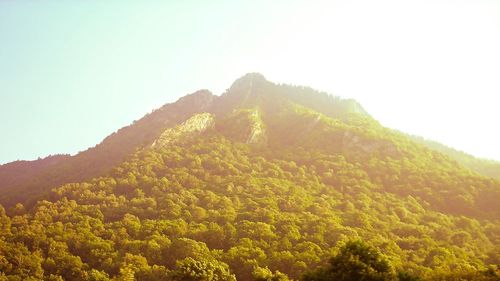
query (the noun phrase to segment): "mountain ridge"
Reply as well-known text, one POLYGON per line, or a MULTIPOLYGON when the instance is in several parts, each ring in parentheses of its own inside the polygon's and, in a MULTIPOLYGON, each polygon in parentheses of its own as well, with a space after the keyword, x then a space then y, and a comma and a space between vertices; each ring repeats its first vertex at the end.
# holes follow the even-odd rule
MULTIPOLYGON (((164 130, 171 128, 185 121, 193 114, 207 112, 223 116, 228 114, 235 108, 244 108, 248 109, 266 107, 268 111, 277 111, 290 102, 315 110, 332 118, 338 118, 345 122, 377 122, 361 106, 358 102, 350 99, 342 99, 307 87, 283 85, 278 85, 268 81, 261 73, 248 73, 235 81, 228 90, 219 96, 212 94, 208 89, 200 90, 180 98, 175 102, 163 106, 128 126, 122 128, 108 136, 99 144, 74 156, 61 158, 52 165, 34 169, 38 161, 25 161, 17 162, 17 172, 11 170, 14 164, 8 163, 0 166, 0 203, 7 205, 12 205, 18 202, 22 202, 20 194, 28 193, 33 195, 40 194, 58 185, 68 182, 79 181, 104 174, 122 161, 135 150, 153 143, 164 130), (67 175, 64 179, 57 175, 64 171, 67 175)), ((485 175, 500 178, 500 172, 496 173, 497 165, 490 164, 488 169, 478 168, 483 162, 467 158, 467 162, 461 161, 449 150, 441 149, 440 152, 449 155, 463 165, 485 175)), ((430 149, 436 149, 436 145, 428 142, 419 142, 430 149)))

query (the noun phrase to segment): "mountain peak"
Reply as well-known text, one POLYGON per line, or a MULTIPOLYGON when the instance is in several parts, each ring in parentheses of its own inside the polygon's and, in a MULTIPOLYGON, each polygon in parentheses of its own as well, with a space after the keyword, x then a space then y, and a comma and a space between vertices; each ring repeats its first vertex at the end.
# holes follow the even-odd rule
POLYGON ((245 88, 248 89, 252 89, 254 85, 262 85, 269 82, 262 74, 258 73, 248 73, 243 76, 237 79, 232 85, 230 89, 231 90, 236 90, 245 88))
POLYGON ((240 80, 259 81, 267 81, 267 80, 263 74, 256 72, 252 72, 248 73, 239 78, 237 81, 240 80))
POLYGON ((220 98, 218 111, 219 113, 230 112, 236 108, 245 108, 254 107, 261 103, 263 97, 270 95, 272 91, 268 91, 274 84, 270 82, 260 73, 248 73, 237 79, 225 93, 220 98))

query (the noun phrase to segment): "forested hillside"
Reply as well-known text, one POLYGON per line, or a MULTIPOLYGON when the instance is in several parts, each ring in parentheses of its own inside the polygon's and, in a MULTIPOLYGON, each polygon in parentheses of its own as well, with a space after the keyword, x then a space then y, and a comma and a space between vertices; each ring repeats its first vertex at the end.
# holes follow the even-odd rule
POLYGON ((236 81, 226 93, 190 114, 178 116, 176 125, 166 126, 127 156, 126 160, 98 177, 58 186, 41 195, 33 207, 22 204, 0 209, 0 280, 260 280, 499 280, 500 248, 500 181, 474 172, 443 154, 416 142, 405 135, 383 127, 363 110, 355 101, 338 99, 308 88, 273 84, 257 74, 249 74, 236 81))

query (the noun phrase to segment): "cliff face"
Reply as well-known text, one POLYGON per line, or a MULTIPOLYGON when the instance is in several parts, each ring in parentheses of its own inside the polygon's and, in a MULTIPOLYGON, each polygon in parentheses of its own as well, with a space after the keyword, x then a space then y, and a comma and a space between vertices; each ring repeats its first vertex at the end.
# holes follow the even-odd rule
POLYGON ((195 134, 203 132, 208 129, 213 127, 215 122, 215 118, 213 114, 207 113, 201 113, 193 116, 181 124, 173 128, 168 129, 160 135, 158 139, 154 141, 152 145, 153 147, 164 146, 174 142, 183 138, 189 137, 195 134))

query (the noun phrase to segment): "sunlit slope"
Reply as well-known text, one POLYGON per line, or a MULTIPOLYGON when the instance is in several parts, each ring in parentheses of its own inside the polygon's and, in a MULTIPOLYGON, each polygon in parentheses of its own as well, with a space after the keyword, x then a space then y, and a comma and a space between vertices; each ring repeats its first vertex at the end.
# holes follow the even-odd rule
MULTIPOLYGON (((249 143, 256 131, 262 148, 266 148, 275 153, 289 153, 293 155, 302 150, 313 151, 327 155, 339 155, 358 167, 369 176, 369 180, 377 188, 403 196, 410 195, 421 198, 432 208, 451 213, 482 217, 500 218, 500 210, 495 204, 500 201, 500 190, 498 181, 480 175, 462 166, 446 155, 431 149, 398 132, 383 127, 363 110, 359 105, 353 106, 349 101, 339 100, 330 103, 331 107, 337 107, 337 115, 327 111, 320 111, 322 107, 310 108, 293 95, 287 95, 286 88, 269 82, 257 74, 250 74, 235 82, 223 98, 227 96, 226 103, 233 103, 234 111, 224 114, 215 127, 220 128, 225 135, 236 141, 249 143)), ((312 100, 321 100, 322 94, 309 89, 299 88, 294 89, 304 95, 309 94, 312 100)), ((336 171, 327 169, 334 175, 336 171)))
POLYGON ((5 247, 22 240, 28 251, 39 251, 43 272, 77 280, 92 270, 111 276, 119 276, 129 264, 141 263, 131 269, 138 280, 164 280, 151 278, 175 267, 175 262, 186 257, 217 260, 228 264, 239 280, 252 280, 251 274, 256 266, 266 267, 283 272, 294 278, 327 260, 337 242, 344 239, 360 237, 381 249, 396 268, 430 278, 442 274, 481 269, 487 264, 496 262, 499 241, 500 225, 495 213, 480 209, 469 186, 461 187, 465 183, 475 184, 480 195, 482 188, 498 189, 498 184, 460 167, 440 154, 419 146, 369 121, 352 121, 348 124, 292 103, 269 111, 256 108, 239 109, 225 115, 196 114, 180 125, 167 130, 153 144, 138 151, 108 175, 85 182, 65 185, 55 189, 24 216, 24 222, 14 217, 5 247), (471 205, 466 208, 446 203, 447 198, 472 196, 471 205), (47 260, 60 260, 81 260, 80 263, 59 263, 52 265, 47 260), (50 245, 59 245, 58 251, 52 251, 50 245), (369 125, 372 130, 360 130, 369 125))

